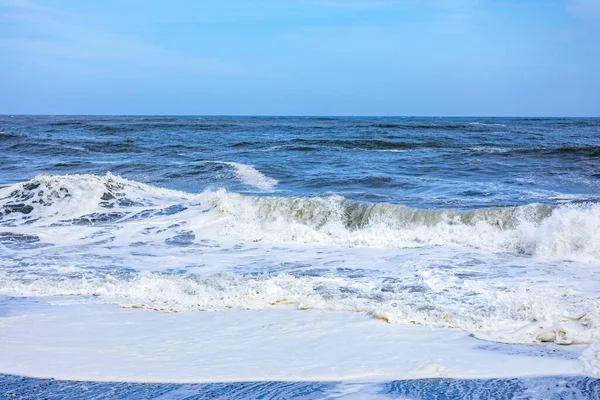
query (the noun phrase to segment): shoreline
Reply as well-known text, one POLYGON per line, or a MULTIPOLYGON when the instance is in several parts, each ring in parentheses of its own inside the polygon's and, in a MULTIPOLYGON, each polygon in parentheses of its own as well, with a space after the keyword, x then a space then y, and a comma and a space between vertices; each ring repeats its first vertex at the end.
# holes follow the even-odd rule
POLYGON ((0 374, 0 398, 29 400, 66 398, 75 399, 91 398, 98 399, 112 399, 117 398, 125 400, 142 399, 223 399, 227 398, 248 399, 305 399, 339 398, 357 399, 384 398, 443 399, 450 398, 475 399, 506 399, 511 398, 554 399, 570 398, 577 399, 589 399, 600 398, 600 379, 578 376, 552 376, 532 378, 494 379, 454 379, 442 378, 388 381, 375 383, 355 382, 296 382, 274 381, 188 384, 74 381, 50 379, 40 379, 14 375, 0 374))

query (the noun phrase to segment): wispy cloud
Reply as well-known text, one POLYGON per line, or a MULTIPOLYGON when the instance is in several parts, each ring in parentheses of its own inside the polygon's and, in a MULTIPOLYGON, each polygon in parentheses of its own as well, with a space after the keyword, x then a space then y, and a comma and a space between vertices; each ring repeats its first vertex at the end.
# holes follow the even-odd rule
POLYGON ((197 71, 224 74, 233 74, 243 72, 240 67, 219 59, 210 57, 188 56, 135 38, 90 27, 81 16, 42 6, 30 0, 0 0, 0 23, 4 21, 19 24, 21 33, 0 36, 0 48, 14 52, 31 54, 48 58, 55 58, 123 64, 138 67, 161 68, 183 68, 197 71))

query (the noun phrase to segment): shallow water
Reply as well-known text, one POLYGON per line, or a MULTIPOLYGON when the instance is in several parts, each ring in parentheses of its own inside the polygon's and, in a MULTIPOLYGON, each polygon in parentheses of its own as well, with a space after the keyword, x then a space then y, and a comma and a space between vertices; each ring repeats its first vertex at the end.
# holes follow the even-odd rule
POLYGON ((343 399, 486 399, 592 399, 600 397, 600 380, 581 377, 558 377, 518 379, 462 380, 436 379, 396 381, 384 383, 298 382, 255 382, 200 384, 144 384, 83 382, 35 379, 0 374, 0 393, 8 398, 31 399, 115 399, 166 399, 173 400, 196 399, 343 399))

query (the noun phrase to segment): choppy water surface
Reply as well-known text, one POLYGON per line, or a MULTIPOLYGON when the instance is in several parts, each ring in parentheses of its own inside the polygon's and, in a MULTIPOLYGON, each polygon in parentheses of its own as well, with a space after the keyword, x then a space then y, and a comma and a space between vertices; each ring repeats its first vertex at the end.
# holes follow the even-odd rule
POLYGON ((280 196, 314 196, 337 194, 352 200, 395 203, 422 208, 467 208, 522 205, 534 202, 555 203, 561 200, 582 199, 596 196, 600 176, 596 162, 600 154, 599 119, 369 118, 267 118, 195 117, 177 118, 119 117, 5 117, 0 118, 2 157, 2 183, 17 183, 41 173, 56 175, 79 173, 103 175, 109 170, 114 174, 156 186, 192 192, 223 187, 235 192, 250 193, 275 191, 280 196), (255 167, 259 174, 241 164, 255 167))
POLYGON ((394 324, 420 324, 433 327, 462 329, 481 339, 513 343, 592 344, 581 359, 590 373, 598 373, 596 342, 600 332, 600 119, 422 118, 115 117, 2 117, 0 123, 0 294, 10 296, 67 296, 81 302, 105 303, 164 311, 218 311, 267 308, 282 304, 344 312, 364 312, 394 324))

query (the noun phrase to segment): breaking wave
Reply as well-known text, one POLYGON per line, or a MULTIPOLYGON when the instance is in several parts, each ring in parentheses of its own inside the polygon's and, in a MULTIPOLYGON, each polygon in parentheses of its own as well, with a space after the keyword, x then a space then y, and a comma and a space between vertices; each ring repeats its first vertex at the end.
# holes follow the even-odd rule
MULTIPOLYGON (((159 188, 114 176, 109 173, 105 176, 83 175, 54 176, 41 175, 31 180, 0 189, 0 228, 4 231, 26 233, 16 227, 80 225, 100 225, 109 227, 136 221, 138 231, 146 227, 140 221, 150 224, 158 217, 186 226, 186 234, 202 237, 207 223, 217 227, 218 235, 256 242, 338 246, 348 247, 401 248, 436 246, 462 246, 498 252, 510 252, 548 259, 600 262, 600 204, 591 202, 570 203, 557 206, 538 204, 514 207, 458 210, 417 209, 394 204, 354 202, 339 196, 307 197, 255 197, 219 190, 194 194, 159 188)), ((253 169, 247 169, 234 165, 247 180, 266 190, 274 183, 253 169)))
POLYGON ((237 175, 242 182, 248 185, 264 191, 273 191, 273 188, 277 185, 278 181, 272 178, 266 176, 252 166, 240 163, 234 162, 221 162, 224 164, 234 167, 237 175))

